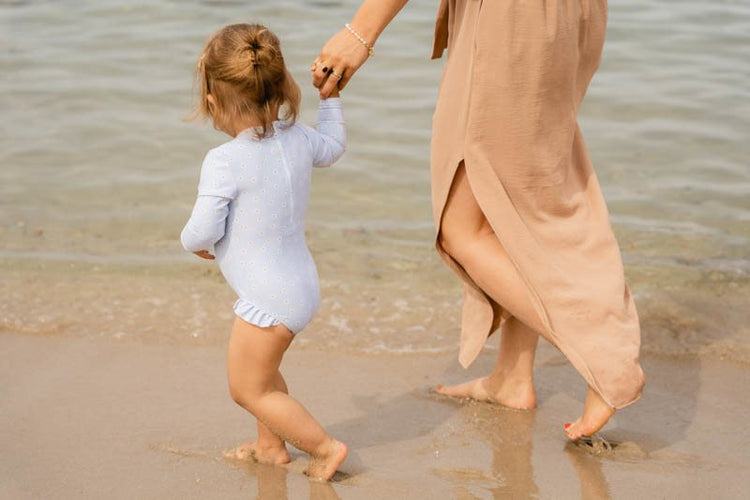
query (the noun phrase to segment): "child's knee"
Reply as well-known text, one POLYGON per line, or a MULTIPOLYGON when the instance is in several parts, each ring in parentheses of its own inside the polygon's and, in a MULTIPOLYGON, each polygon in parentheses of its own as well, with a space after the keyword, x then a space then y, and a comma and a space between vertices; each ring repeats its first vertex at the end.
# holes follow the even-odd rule
POLYGON ((247 389, 243 387, 238 384, 234 384, 230 379, 229 386, 229 392, 230 396, 234 402, 243 407, 250 403, 252 397, 250 393, 247 389))
POLYGON ((260 387, 255 387, 251 385, 233 383, 230 379, 229 386, 229 393, 234 402, 240 406, 250 411, 254 408, 260 398, 267 392, 260 387))

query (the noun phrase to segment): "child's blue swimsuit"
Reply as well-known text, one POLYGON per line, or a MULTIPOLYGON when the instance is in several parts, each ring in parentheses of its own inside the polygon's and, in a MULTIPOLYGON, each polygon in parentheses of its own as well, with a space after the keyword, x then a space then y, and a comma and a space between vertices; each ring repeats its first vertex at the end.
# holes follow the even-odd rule
POLYGON ((252 130, 243 131, 234 139, 208 152, 202 166, 197 199, 192 214, 181 234, 182 245, 189 251, 209 250, 215 244, 215 254, 223 275, 239 297, 234 306, 236 315, 250 323, 262 327, 283 324, 294 333, 301 331, 313 317, 319 305, 319 287, 317 271, 305 240, 305 220, 308 204, 312 167, 330 166, 343 154, 345 147, 345 132, 341 102, 337 97, 320 102, 317 130, 298 124, 287 126, 281 121, 274 122, 272 136, 257 139, 252 130))

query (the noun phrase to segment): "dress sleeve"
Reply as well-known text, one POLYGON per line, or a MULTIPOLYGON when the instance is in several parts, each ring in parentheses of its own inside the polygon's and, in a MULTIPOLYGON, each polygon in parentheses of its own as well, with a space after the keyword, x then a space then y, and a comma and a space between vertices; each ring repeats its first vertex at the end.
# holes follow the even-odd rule
POLYGON ((343 116, 342 102, 340 98, 330 98, 320 101, 319 107, 318 120, 315 130, 306 128, 307 135, 311 145, 314 159, 313 167, 326 167, 336 162, 344 154, 346 143, 345 124, 343 116))
POLYGON ((236 186, 226 158, 219 152, 212 150, 207 155, 203 163, 198 191, 198 196, 191 215, 181 234, 181 241, 183 246, 187 251, 194 252, 202 250, 209 250, 225 235, 226 220, 229 210, 229 203, 236 197, 236 186))

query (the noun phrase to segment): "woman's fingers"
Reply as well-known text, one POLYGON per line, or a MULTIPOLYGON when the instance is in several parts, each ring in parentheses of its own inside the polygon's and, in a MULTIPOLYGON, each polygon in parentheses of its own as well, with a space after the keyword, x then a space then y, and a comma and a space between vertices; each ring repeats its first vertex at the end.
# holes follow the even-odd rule
POLYGON ((338 87, 345 76, 345 71, 339 68, 345 68, 345 63, 337 58, 325 58, 319 57, 311 66, 313 85, 319 89, 321 98, 328 98, 333 91, 338 87))
POLYGON ((216 258, 215 257, 205 250, 201 250, 193 253, 196 255, 204 259, 210 260, 214 260, 216 258))
POLYGON ((344 76, 341 69, 334 67, 329 70, 328 77, 319 88, 320 92, 320 96, 323 98, 328 98, 333 91, 337 88, 339 88, 339 84, 344 76))
POLYGON ((327 63, 320 60, 311 66, 312 74, 312 78, 313 84, 316 88, 320 88, 328 76, 328 72, 329 68, 327 63))
POLYGON ((347 73, 349 72, 345 72, 342 77, 338 84, 338 89, 342 91, 351 79, 351 76, 347 73))

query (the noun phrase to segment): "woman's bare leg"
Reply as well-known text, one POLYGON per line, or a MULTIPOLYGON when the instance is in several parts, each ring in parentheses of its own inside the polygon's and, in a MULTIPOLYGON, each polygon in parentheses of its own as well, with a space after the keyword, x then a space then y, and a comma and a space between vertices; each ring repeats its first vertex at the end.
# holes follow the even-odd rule
MULTIPOLYGON (((444 388, 442 392, 450 391, 460 396, 459 386, 468 391, 479 388, 490 392, 490 388, 499 388, 506 393, 511 382, 518 387, 519 381, 526 379, 527 393, 533 393, 532 379, 534 355, 538 339, 536 332, 542 331, 543 327, 532 304, 526 287, 494 232, 487 221, 472 192, 463 162, 458 167, 444 211, 440 233, 440 244, 463 268, 470 277, 496 302, 500 304, 527 328, 503 333, 523 337, 516 339, 510 339, 507 345, 503 344, 495 368, 490 376, 485 379, 480 379, 452 388, 444 388), (510 366, 500 366, 506 355, 511 362, 510 366)), ((569 436, 574 440, 594 428, 597 432, 615 412, 590 387, 582 417, 566 428, 569 436)), ((501 394, 496 397, 483 399, 495 399, 502 403, 501 394)), ((507 406, 522 407, 511 402, 507 406)), ((470 391, 465 397, 474 397, 470 391)))
POLYGON ((440 244, 464 269, 479 286, 496 302, 504 307, 513 317, 508 319, 502 329, 500 350, 494 369, 489 376, 451 387, 438 387, 438 392, 453 396, 492 401, 515 408, 532 408, 537 404, 533 382, 533 368, 538 338, 537 332, 542 326, 528 298, 526 289, 511 261, 478 205, 471 190, 463 162, 458 167, 443 215, 440 236, 440 244))
POLYGON ((291 343, 292 333, 282 325, 265 328, 257 327, 236 318, 230 337, 228 357, 228 376, 230 392, 236 402, 255 416, 271 434, 310 454, 311 462, 307 472, 313 478, 330 479, 348 454, 346 445, 330 437, 320 425, 301 404, 277 387, 279 367, 284 353, 291 343))
POLYGON ((487 401, 518 409, 533 409, 536 405, 536 396, 533 381, 533 366, 539 335, 514 317, 510 317, 503 325, 500 344, 500 351, 493 370, 489 376, 472 380, 462 384, 445 387, 441 385, 437 387, 437 392, 456 397, 467 397, 482 401, 487 401))

